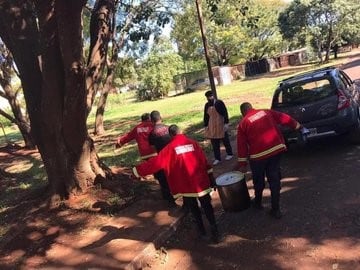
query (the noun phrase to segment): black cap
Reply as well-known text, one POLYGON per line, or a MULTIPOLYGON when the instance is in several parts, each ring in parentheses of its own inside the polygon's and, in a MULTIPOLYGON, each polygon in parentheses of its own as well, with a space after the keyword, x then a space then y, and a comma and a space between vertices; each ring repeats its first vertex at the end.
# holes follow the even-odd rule
POLYGON ((206 97, 210 97, 214 95, 213 94, 211 90, 207 91, 206 90, 205 95, 206 97))

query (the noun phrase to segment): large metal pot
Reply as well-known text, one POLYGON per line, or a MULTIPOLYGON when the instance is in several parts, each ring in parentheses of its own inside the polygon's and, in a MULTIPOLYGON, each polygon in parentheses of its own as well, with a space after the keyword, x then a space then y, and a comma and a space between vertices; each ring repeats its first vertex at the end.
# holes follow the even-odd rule
POLYGON ((248 190, 245 179, 245 175, 238 171, 234 171, 225 173, 216 178, 216 183, 223 208, 226 211, 241 211, 247 209, 250 205, 250 198, 248 190))

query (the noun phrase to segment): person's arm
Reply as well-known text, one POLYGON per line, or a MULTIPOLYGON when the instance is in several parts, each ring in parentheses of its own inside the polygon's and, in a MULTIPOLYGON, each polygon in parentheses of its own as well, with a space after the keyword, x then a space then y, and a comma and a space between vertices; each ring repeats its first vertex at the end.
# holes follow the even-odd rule
POLYGON ((149 144, 155 148, 154 134, 153 131, 149 134, 148 139, 149 144))
POLYGON ((198 159, 199 163, 204 164, 209 178, 209 182, 210 187, 214 188, 215 191, 216 189, 216 184, 215 179, 213 173, 213 168, 208 161, 206 156, 204 152, 200 146, 196 141, 192 141, 195 146, 198 159))
POLYGON ((240 123, 238 127, 237 134, 237 144, 238 162, 237 167, 240 171, 245 172, 246 172, 246 169, 248 157, 248 149, 247 136, 244 129, 241 124, 245 125, 242 123, 240 123))
POLYGON ((301 128, 301 124, 289 115, 288 114, 272 110, 269 110, 269 111, 277 123, 282 125, 287 126, 293 129, 297 130, 301 128))
POLYGON ((132 171, 135 177, 140 178, 140 177, 152 174, 158 171, 164 167, 168 158, 167 156, 168 152, 164 149, 162 149, 166 151, 160 151, 160 153, 156 156, 134 167, 133 167, 132 171))
POLYGON ((134 128, 128 133, 122 136, 118 137, 117 142, 117 147, 120 147, 129 142, 132 140, 134 140, 136 136, 137 128, 136 126, 135 128, 134 128))
POLYGON ((208 125, 209 120, 209 116, 207 112, 209 106, 207 102, 204 107, 204 115, 203 119, 204 127, 207 127, 208 125))
POLYGON ((219 100, 216 100, 215 105, 216 111, 221 115, 224 117, 224 124, 228 124, 229 122, 228 112, 226 107, 223 101, 219 100))

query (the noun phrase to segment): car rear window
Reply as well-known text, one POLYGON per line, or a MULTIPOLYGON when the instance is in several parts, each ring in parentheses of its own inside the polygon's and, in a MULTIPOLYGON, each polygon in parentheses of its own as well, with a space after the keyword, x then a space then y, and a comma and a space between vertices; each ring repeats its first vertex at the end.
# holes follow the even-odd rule
POLYGON ((278 106, 287 106, 305 104, 317 101, 335 94, 335 87, 332 86, 331 82, 326 78, 314 81, 302 82, 283 87, 280 91, 275 102, 278 106))

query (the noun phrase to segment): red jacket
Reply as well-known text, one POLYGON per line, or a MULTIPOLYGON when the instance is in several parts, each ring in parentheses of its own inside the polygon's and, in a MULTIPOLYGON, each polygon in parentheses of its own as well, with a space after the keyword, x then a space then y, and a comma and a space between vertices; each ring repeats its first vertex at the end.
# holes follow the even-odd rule
POLYGON ((152 174, 158 170, 163 169, 166 175, 171 193, 172 193, 175 198, 182 196, 189 197, 200 197, 205 195, 211 191, 209 175, 207 174, 212 172, 212 167, 208 165, 207 160, 203 151, 197 142, 188 138, 182 134, 178 134, 161 150, 157 156, 133 168, 134 175, 138 177, 152 174))
POLYGON ((153 129, 153 123, 150 121, 146 121, 140 123, 135 127, 128 133, 118 138, 117 142, 121 146, 135 139, 137 143, 140 156, 141 159, 146 159, 157 155, 156 150, 149 143, 149 138, 148 140, 149 135, 153 129))
POLYGON ((237 144, 238 160, 241 166, 246 166, 248 158, 255 160, 265 159, 266 158, 282 152, 286 151, 286 145, 282 134, 277 125, 285 125, 294 129, 298 127, 299 123, 287 114, 271 110, 260 110, 250 109, 238 126, 237 135, 237 144))

